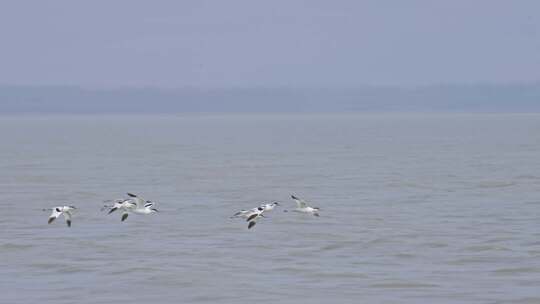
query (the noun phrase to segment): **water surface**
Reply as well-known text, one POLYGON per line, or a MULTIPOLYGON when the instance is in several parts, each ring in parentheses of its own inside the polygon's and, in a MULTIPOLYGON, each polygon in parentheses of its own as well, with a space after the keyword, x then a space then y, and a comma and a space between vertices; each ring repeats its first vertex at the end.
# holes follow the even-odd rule
POLYGON ((518 303, 540 303, 540 115, 380 115, 261 115, 0 117, 0 189, 3 210, 0 219, 0 292, 4 303, 283 303, 518 303), (133 192, 158 202, 160 213, 150 216, 131 216, 122 224, 118 214, 107 215, 99 210, 103 200, 122 197, 125 192, 133 192), (245 222, 228 218, 234 211, 276 199, 284 204, 249 231, 245 222), (40 210, 66 202, 80 207, 69 230, 61 220, 47 226, 48 213, 40 210), (281 212, 295 204, 288 197, 293 193, 306 199, 322 209, 320 218, 281 212))

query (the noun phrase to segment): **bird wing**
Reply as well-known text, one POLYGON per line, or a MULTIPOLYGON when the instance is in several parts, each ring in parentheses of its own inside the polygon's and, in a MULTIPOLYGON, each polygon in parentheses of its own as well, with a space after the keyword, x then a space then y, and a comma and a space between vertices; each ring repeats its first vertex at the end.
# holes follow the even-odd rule
POLYGON ((261 214, 256 213, 251 215, 247 218, 246 222, 247 221, 248 222, 253 221, 261 214))
POLYGON ((66 220, 71 220, 72 215, 71 211, 66 211, 62 213, 64 214, 63 215, 66 220))
POLYGON ((300 199, 297 197, 293 195, 291 195, 291 197, 296 203, 298 208, 305 208, 307 205, 305 201, 300 199))
POLYGON ((143 209, 145 204, 146 204, 146 200, 145 200, 138 196, 130 193, 127 193, 128 196, 130 196, 130 200, 137 204, 137 209, 143 209))
POLYGON ((237 216, 239 216, 247 213, 250 212, 246 210, 243 210, 239 211, 232 215, 236 217, 237 216))
POLYGON ((63 215, 68 226, 70 227, 71 225, 71 219, 72 215, 70 211, 66 211, 62 213, 64 214, 63 215))
POLYGON ((49 225, 51 223, 62 214, 61 209, 61 207, 56 207, 52 209, 52 212, 50 216, 49 217, 48 221, 49 225))

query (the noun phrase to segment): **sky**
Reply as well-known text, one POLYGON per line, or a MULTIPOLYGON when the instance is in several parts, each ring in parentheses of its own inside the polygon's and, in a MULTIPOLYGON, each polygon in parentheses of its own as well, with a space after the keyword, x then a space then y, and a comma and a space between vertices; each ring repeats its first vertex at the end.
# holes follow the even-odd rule
POLYGON ((489 83, 495 84, 540 83, 540 1, 457 0, 447 1, 420 0, 328 1, 299 1, 295 0, 247 1, 140 1, 110 0, 104 1, 52 0, 46 1, 2 0, 0 6, 0 85, 72 85, 93 88, 138 87, 198 87, 202 88, 253 87, 329 87, 334 88, 370 85, 415 87, 424 85, 489 83))

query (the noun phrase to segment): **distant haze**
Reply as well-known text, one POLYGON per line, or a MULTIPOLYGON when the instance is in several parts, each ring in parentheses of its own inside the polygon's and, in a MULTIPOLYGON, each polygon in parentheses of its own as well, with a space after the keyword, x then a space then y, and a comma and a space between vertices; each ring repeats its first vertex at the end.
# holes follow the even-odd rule
POLYGON ((439 84, 502 84, 539 83, 540 74, 540 1, 426 1, 293 1, 289 0, 273 1, 52 1, 3 1, 0 10, 0 35, 2 42, 0 57, 0 85, 70 85, 91 88, 144 87, 179 88, 185 87, 208 88, 285 87, 338 88, 368 85, 413 86, 439 84))
POLYGON ((62 87, 50 86, 40 87, 18 86, 0 86, 0 114, 37 114, 41 113, 90 114, 142 114, 146 113, 163 114, 186 113, 347 113, 356 112, 443 112, 466 113, 481 112, 485 113, 510 112, 540 112, 540 85, 481 85, 461 86, 432 86, 416 88, 376 87, 341 88, 337 89, 320 88, 316 89, 298 88, 258 88, 198 89, 194 88, 172 89, 143 88, 137 89, 124 88, 120 89, 84 89, 77 87, 62 87))

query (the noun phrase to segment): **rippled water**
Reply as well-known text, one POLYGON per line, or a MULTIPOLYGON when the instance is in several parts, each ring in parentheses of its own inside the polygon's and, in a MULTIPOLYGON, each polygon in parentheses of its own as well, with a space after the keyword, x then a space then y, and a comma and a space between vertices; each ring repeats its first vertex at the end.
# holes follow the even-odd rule
POLYGON ((540 115, 409 115, 313 115, 141 116, 120 116, 4 117, 0 118, 0 191, 3 209, 0 218, 0 292, 4 303, 318 303, 540 303, 540 115), (99 210, 103 200, 117 198, 129 191, 159 202, 160 213, 149 216, 132 215, 122 224, 118 214, 107 215, 99 210), (248 231, 245 222, 228 218, 233 212, 272 200, 281 201, 285 206, 272 212, 253 229, 248 231), (80 207, 69 230, 61 220, 47 226, 48 213, 40 210, 66 202, 80 207), (293 206, 290 193, 303 197, 322 209, 320 218, 281 212, 293 206))

